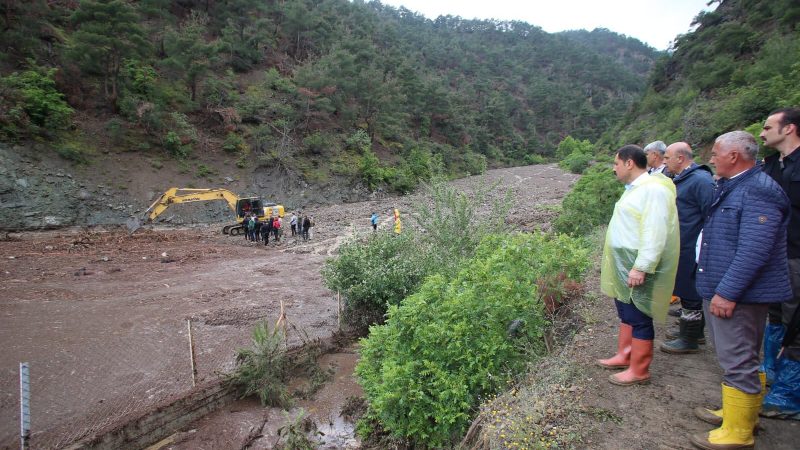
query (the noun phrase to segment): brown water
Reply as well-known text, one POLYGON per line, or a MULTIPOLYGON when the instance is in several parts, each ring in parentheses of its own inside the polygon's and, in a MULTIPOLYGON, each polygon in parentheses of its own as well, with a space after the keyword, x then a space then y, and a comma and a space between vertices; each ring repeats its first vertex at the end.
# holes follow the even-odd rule
MULTIPOLYGON (((355 351, 346 350, 339 353, 325 354, 318 359, 321 370, 333 369, 333 376, 310 400, 298 400, 288 412, 278 408, 265 408, 254 398, 239 400, 191 424, 161 443, 148 449, 214 450, 219 449, 270 449, 280 442, 279 430, 306 415, 316 426, 318 433, 308 436, 316 441, 315 448, 326 449, 357 449, 360 443, 354 436, 354 424, 341 417, 341 409, 349 397, 363 397, 363 392, 353 377, 353 371, 359 357, 355 351)), ((290 384, 290 388, 300 386, 307 380, 297 379, 290 384)))

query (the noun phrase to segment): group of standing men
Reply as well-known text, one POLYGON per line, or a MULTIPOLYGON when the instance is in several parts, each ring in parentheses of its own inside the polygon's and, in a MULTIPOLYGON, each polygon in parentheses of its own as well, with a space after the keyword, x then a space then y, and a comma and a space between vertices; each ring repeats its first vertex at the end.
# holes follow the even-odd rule
POLYGON ((705 449, 754 448, 753 432, 759 416, 800 419, 800 344, 794 340, 800 320, 795 313, 800 302, 800 108, 784 108, 770 113, 760 135, 765 145, 779 151, 758 163, 759 146, 752 135, 742 130, 721 134, 713 145, 710 162, 716 169, 716 182, 707 166, 695 164, 691 147, 682 141, 668 146, 658 140, 644 148, 628 144, 617 151, 614 164, 615 175, 627 188, 617 203, 607 232, 602 264, 601 289, 614 299, 620 321, 617 351, 611 358, 597 361, 602 367, 626 369, 608 379, 617 386, 648 383, 653 352, 654 321, 664 322, 672 294, 681 298, 680 326, 659 348, 669 354, 697 353, 706 323, 723 373, 721 409, 696 408, 695 416, 720 427, 691 437, 692 444, 705 449), (763 365, 758 354, 764 341, 763 365))
MULTIPOLYGON (((275 242, 279 242, 282 234, 283 219, 278 216, 267 218, 263 221, 259 221, 255 214, 252 214, 245 222, 245 238, 250 241, 257 242, 263 241, 265 246, 269 244, 270 235, 272 235, 275 242)), ((313 218, 306 215, 300 217, 294 212, 290 218, 291 237, 300 236, 305 240, 311 239, 313 223, 313 218)))

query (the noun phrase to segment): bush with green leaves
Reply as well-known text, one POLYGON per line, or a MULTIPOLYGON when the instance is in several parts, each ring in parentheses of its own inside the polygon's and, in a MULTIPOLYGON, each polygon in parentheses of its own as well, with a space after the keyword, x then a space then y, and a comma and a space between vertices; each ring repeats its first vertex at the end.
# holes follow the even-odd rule
POLYGON ((239 388, 242 397, 257 395, 263 405, 284 407, 290 404, 291 400, 285 383, 287 379, 291 362, 286 350, 283 332, 278 328, 270 328, 268 321, 259 321, 252 331, 252 343, 251 348, 241 349, 237 352, 236 367, 233 373, 228 376, 228 382, 239 388))
POLYGON ((556 156, 560 159, 559 166, 563 169, 578 174, 583 173, 588 167, 593 158, 593 144, 587 140, 578 140, 568 136, 563 139, 556 150, 556 156))
POLYGON ((341 246, 338 258, 328 261, 323 270, 323 276, 329 289, 339 291, 344 298, 344 322, 356 330, 363 332, 373 323, 382 323, 388 305, 397 305, 404 298, 414 292, 422 281, 427 271, 413 231, 408 229, 398 236, 391 233, 375 233, 360 241, 351 241, 341 246))
POLYGON ((575 174, 581 174, 588 168, 593 158, 592 155, 580 153, 572 153, 566 157, 566 158, 559 162, 559 166, 563 169, 567 170, 575 174))
POLYGON ((555 156, 559 159, 563 159, 572 154, 582 154, 591 155, 593 152, 593 144, 588 140, 579 140, 568 135, 559 143, 555 153, 555 156))
POLYGON ((249 153, 250 148, 242 136, 237 133, 231 132, 227 134, 222 146, 223 150, 229 153, 237 154, 244 153, 249 153))
POLYGON ((7 136, 13 137, 29 134, 43 134, 64 129, 69 124, 69 120, 73 111, 64 100, 64 96, 57 89, 54 79, 55 69, 38 69, 16 73, 0 78, 0 90, 4 91, 0 99, 0 131, 7 136))
POLYGON ((439 274, 428 278, 417 293, 389 309, 385 325, 372 327, 368 338, 361 340, 361 358, 355 370, 369 405, 367 420, 377 421, 383 429, 398 437, 409 439, 413 444, 435 448, 448 446, 465 432, 470 423, 474 409, 484 397, 504 389, 510 380, 523 373, 528 362, 546 351, 543 336, 548 322, 544 304, 537 290, 537 283, 544 277, 561 274, 572 280, 580 280, 588 265, 588 248, 581 239, 537 233, 486 236, 473 255, 453 279, 439 274))
POLYGON ((553 225, 557 232, 575 235, 586 235, 597 227, 608 223, 613 213, 614 206, 625 188, 616 178, 612 169, 606 166, 596 165, 588 170, 576 183, 573 188, 562 202, 562 212, 553 225))
POLYGON ((471 197, 443 182, 438 181, 426 186, 424 200, 419 203, 419 208, 411 214, 401 211, 404 222, 403 233, 399 235, 381 232, 347 242, 340 247, 339 256, 326 262, 322 272, 328 289, 340 291, 344 299, 344 322, 358 332, 364 333, 371 324, 382 323, 388 306, 399 304, 402 299, 416 291, 426 275, 441 273, 451 276, 456 273, 462 261, 471 256, 484 236, 505 230, 505 221, 509 208, 508 198, 491 204, 487 199, 492 187, 479 188, 471 197), (490 204, 479 212, 474 205, 490 204))

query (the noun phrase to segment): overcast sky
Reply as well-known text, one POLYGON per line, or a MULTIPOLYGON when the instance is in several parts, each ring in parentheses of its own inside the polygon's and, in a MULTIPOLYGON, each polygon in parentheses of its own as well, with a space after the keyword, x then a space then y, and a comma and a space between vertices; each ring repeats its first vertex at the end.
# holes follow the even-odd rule
POLYGON ((520 20, 540 27, 549 33, 566 30, 604 28, 636 38, 659 50, 666 50, 677 35, 688 31, 693 18, 702 10, 714 9, 706 6, 707 0, 379 0, 384 4, 396 7, 404 6, 431 19, 444 15, 460 16, 466 19, 481 19, 520 20))

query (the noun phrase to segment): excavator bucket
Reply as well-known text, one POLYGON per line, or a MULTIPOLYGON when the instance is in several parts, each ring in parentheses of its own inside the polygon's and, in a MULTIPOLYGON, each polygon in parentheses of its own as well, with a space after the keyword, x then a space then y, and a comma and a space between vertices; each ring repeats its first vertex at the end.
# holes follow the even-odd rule
POLYGON ((129 234, 132 234, 142 226, 141 222, 139 218, 134 216, 132 216, 126 220, 126 226, 129 232, 129 234))

